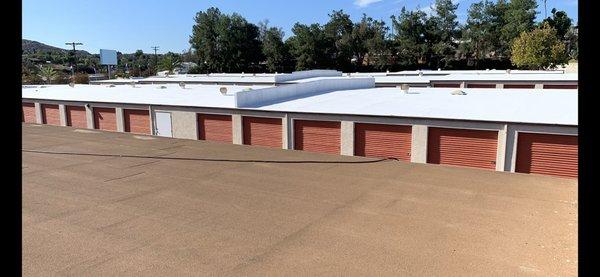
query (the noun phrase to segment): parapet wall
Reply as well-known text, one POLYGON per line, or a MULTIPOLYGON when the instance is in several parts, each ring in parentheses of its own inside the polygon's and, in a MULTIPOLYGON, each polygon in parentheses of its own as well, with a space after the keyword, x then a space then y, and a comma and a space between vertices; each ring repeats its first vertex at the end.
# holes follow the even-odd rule
POLYGON ((248 107, 258 107, 287 101, 316 95, 341 90, 375 88, 375 79, 371 77, 367 78, 338 78, 317 80, 308 82, 294 84, 282 85, 276 87, 244 91, 240 91, 235 94, 235 106, 239 108, 248 107))

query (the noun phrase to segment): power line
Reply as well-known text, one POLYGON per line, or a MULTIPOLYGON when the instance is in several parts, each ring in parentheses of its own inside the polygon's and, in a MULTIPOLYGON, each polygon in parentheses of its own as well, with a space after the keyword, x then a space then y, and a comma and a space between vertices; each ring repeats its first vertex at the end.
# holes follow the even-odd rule
POLYGON ((64 44, 67 45, 72 45, 73 49, 74 61, 73 63, 75 64, 71 64, 72 75, 74 75, 74 73, 76 70, 77 63, 76 54, 76 45, 83 45, 83 43, 77 42, 68 42, 64 44))
POLYGON ((159 48, 159 46, 154 46, 150 47, 154 50, 155 58, 155 74, 159 73, 158 72, 158 66, 157 51, 159 48))

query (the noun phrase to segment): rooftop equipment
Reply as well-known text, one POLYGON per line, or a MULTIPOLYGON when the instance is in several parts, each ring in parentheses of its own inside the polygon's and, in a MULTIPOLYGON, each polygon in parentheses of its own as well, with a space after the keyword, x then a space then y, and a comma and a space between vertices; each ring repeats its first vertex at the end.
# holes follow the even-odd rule
POLYGON ((227 93, 227 88, 225 87, 221 87, 219 90, 222 95, 226 95, 227 93))
POLYGON ((409 92, 409 85, 407 84, 401 84, 400 89, 401 87, 402 92, 404 92, 406 94, 410 93, 409 92))
POLYGON ((465 92, 461 90, 454 90, 450 93, 453 95, 466 95, 466 92, 465 92))

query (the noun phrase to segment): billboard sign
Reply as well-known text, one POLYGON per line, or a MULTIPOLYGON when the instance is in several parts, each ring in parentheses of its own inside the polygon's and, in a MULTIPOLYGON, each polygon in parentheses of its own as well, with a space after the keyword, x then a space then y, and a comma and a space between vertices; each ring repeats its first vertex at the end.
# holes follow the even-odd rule
POLYGON ((117 54, 116 50, 114 50, 100 49, 100 64, 103 65, 117 65, 117 54))

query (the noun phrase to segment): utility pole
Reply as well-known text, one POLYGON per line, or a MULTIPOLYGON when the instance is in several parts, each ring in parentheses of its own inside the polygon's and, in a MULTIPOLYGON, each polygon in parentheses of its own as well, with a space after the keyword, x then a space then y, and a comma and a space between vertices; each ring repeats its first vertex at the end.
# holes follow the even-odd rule
POLYGON ((151 47, 154 51, 155 55, 155 74, 158 74, 158 64, 157 51, 159 48, 159 46, 153 46, 151 47))
POLYGON ((544 0, 544 6, 545 18, 547 18, 547 0, 544 0))
POLYGON ((71 65, 72 76, 74 76, 74 74, 76 70, 77 59, 76 58, 76 45, 83 45, 83 43, 77 42, 68 42, 64 44, 67 45, 72 45, 73 49, 74 64, 71 65))

